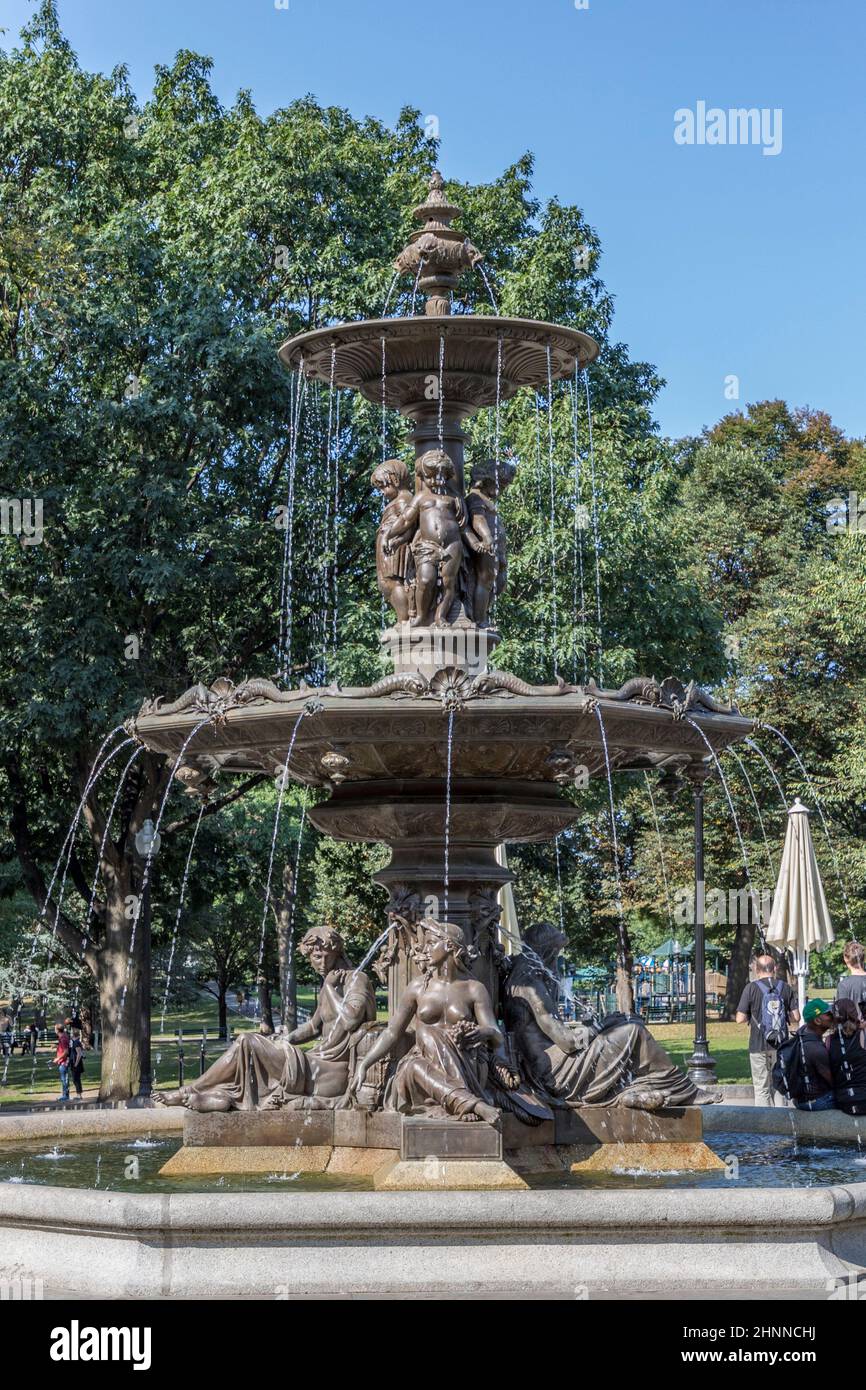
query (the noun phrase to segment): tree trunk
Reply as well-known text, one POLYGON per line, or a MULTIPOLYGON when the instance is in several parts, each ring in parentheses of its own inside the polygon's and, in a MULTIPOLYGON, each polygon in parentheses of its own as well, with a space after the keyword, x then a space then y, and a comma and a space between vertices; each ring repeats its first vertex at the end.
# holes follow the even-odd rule
POLYGON ((260 1031, 265 1034, 274 1034, 274 1024, 270 984, 267 978, 266 972, 263 971, 257 982, 258 988, 260 1023, 260 1031))
POLYGON ((118 878, 107 898, 105 939, 98 954, 98 987, 100 1016, 103 1031, 100 1100, 124 1100, 150 1090, 150 953, 146 903, 142 907, 133 942, 133 893, 123 891, 129 884, 118 878))
POLYGON ((620 940, 617 956, 615 981, 617 1010, 628 1013, 634 1012, 633 953, 627 929, 623 926, 618 933, 620 940))
POLYGON ((744 923, 740 922, 737 926, 728 969, 726 993, 722 1011, 722 1021, 730 1021, 734 1019, 741 994, 749 979, 749 966, 755 938, 755 924, 749 912, 749 921, 744 923))
POLYGON ((227 1002, 228 982, 226 976, 218 973, 217 978, 218 1024, 218 1036, 221 1041, 227 1041, 228 1035, 227 1002))

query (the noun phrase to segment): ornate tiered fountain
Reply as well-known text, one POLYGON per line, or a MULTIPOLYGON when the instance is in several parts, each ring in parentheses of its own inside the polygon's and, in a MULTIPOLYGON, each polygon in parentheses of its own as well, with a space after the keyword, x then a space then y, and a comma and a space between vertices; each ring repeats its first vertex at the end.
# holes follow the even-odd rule
POLYGON ((512 877, 496 852, 506 842, 552 841, 579 813, 563 790, 609 771, 667 769, 702 785, 712 758, 754 728, 737 710, 676 679, 633 678, 616 691, 557 681, 537 687, 488 664, 500 637, 492 617, 508 571, 506 539, 496 504, 515 467, 505 460, 481 460, 465 475, 463 422, 478 410, 507 400, 523 387, 545 388, 593 362, 598 346, 586 333, 537 321, 449 312, 451 291, 482 256, 453 224, 460 210, 448 202, 438 174, 416 216, 422 224, 395 264, 427 296, 424 315, 329 326, 291 339, 279 351, 287 368, 398 411, 412 423, 415 477, 403 459, 384 460, 371 480, 387 501, 377 537, 377 577, 396 618, 379 639, 393 670, 368 687, 283 687, 264 679, 199 685, 172 701, 149 700, 133 724, 146 747, 181 762, 177 772, 193 795, 208 796, 217 777, 256 770, 330 793, 309 812, 318 829, 339 839, 388 844, 392 860, 375 878, 389 892, 388 934, 373 968, 388 981, 390 1026, 383 1034, 336 944, 324 965, 346 977, 336 993, 336 1027, 367 1031, 347 1055, 348 1072, 324 1095, 318 1073, 279 1079, 275 1054, 257 1066, 249 1045, 206 1084, 178 1097, 190 1108, 183 1162, 216 1162, 225 1147, 357 1145, 414 1159, 430 1154, 488 1161, 533 1144, 597 1144, 599 1139, 699 1140, 699 1111, 669 1108, 674 1100, 696 1100, 695 1088, 671 1083, 654 1097, 633 1076, 661 1073, 664 1055, 636 1063, 646 1038, 615 1032, 640 1026, 622 1019, 580 1035, 580 1046, 618 1047, 623 1061, 607 1094, 544 1075, 520 1014, 541 996, 564 1055, 574 1056, 576 1035, 559 1022, 547 975, 558 944, 542 931, 520 961, 500 931, 500 892, 512 877), (448 974, 481 992, 464 1020, 468 1029, 486 1029, 491 1083, 476 1086, 478 1104, 460 1115, 431 1081, 406 1083, 428 984, 434 993, 448 974), (645 1110, 667 1105, 648 1125, 645 1110))

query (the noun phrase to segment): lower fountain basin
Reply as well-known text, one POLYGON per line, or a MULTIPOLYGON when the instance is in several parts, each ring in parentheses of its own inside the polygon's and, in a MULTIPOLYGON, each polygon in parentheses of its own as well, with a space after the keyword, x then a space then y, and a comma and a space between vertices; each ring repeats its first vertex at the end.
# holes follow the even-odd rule
POLYGON ((42 1280, 46 1294, 82 1293, 82 1270, 87 1293, 108 1298, 319 1297, 463 1298, 691 1297, 759 1296, 843 1297, 866 1268, 866 1182, 855 1179, 864 1167, 856 1139, 866 1137, 866 1122, 844 1116, 717 1106, 704 1114, 708 1136, 720 1157, 740 1157, 738 1180, 721 1171, 697 1174, 528 1175, 529 1188, 519 1192, 375 1192, 350 1177, 325 1174, 164 1181, 156 1172, 181 1139, 182 1111, 101 1111, 0 1118, 0 1278, 42 1280), (100 1150, 100 1177, 112 1190, 93 1189, 100 1150), (139 1159, 139 1178, 128 1177, 130 1155, 139 1159), (71 1157, 38 1158, 55 1147, 71 1157))

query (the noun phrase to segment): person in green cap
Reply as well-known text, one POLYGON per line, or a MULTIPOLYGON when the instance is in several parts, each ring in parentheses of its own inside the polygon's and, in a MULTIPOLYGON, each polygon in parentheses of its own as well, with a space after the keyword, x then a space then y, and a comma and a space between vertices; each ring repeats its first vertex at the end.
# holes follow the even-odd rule
POLYGON ((803 1068, 803 1090, 796 1102, 797 1108, 803 1110, 822 1110, 835 1108, 834 1084, 829 1052, 824 1040, 836 1025, 831 1004, 821 999, 814 999, 807 1002, 803 1011, 804 1025, 798 1030, 803 1068))

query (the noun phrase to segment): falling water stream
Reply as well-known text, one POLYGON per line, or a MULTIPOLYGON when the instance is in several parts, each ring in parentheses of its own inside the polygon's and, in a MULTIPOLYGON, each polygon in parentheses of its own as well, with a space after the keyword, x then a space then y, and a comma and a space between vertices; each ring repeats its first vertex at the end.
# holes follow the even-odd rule
POLYGON ((555 449, 553 414, 553 394, 552 349, 548 342, 546 349, 547 385, 548 470, 549 474, 550 503, 549 520, 551 575, 552 667, 555 676, 558 672, 558 641, 556 525, 555 449))
POLYGON ((653 815, 659 851, 660 863, 665 894, 670 936, 673 941, 675 935, 674 930, 672 904, 659 819, 650 776, 646 771, 644 775, 653 815))
POLYGON ((573 550, 573 590, 572 597, 574 630, 573 653, 573 681, 578 682, 577 630, 579 618, 582 646, 583 683, 587 683, 589 677, 587 651, 585 577, 583 540, 584 520, 582 496, 582 472, 579 454, 578 439, 577 376, 579 367, 576 359, 575 364, 575 379, 570 384, 572 405, 573 447, 573 512, 574 516, 572 544, 573 550))
POLYGON ((719 758, 703 731, 691 718, 686 717, 685 721, 698 733, 709 752, 719 776, 730 810, 739 844, 757 931, 762 948, 765 946, 760 900, 754 888, 747 855, 733 799, 719 758))
POLYGON ((444 838, 444 897, 443 920, 448 921, 449 901, 449 873, 451 802, 452 780, 452 760, 454 717, 455 712, 452 707, 448 712, 446 763, 446 788, 444 838))
POLYGON ((267 918, 270 905, 271 887, 279 826, 285 791, 289 776, 290 761, 300 724, 306 713, 306 709, 301 709, 294 724, 280 780, 264 895, 256 977, 260 978, 265 946, 267 918))
POLYGON ((776 878, 776 870, 766 831, 762 814, 752 781, 743 761, 733 747, 729 747, 726 751, 735 759, 745 781, 754 806, 763 840, 764 847, 772 882, 774 883, 776 878))
POLYGON ((602 713, 599 705, 595 702, 594 709, 599 725, 603 749, 609 796, 609 803, 615 875, 617 888, 617 905, 620 928, 620 938, 618 946, 619 963, 622 970, 626 969, 627 963, 624 943, 626 939, 626 927, 623 901, 621 872, 611 767, 606 732, 602 713))
POLYGON ((484 262, 476 262, 476 267, 479 271, 486 287, 495 315, 499 316, 499 309, 490 281, 483 263, 484 262))
POLYGON ((202 728, 213 722, 216 716, 212 713, 197 722, 184 741, 174 763, 164 791, 145 859, 140 890, 136 898, 124 977, 118 1009, 118 1020, 115 1030, 112 1063, 107 1090, 111 1093, 117 1063, 118 1049, 117 1045, 124 1018, 132 965, 135 955, 136 936, 142 908, 148 889, 153 858, 159 841, 159 831, 175 775, 183 760, 187 747, 202 728))
POLYGON ((183 873, 170 947, 169 959, 167 965, 165 987, 161 1013, 160 1034, 164 1033, 165 1018, 171 983, 173 965, 180 924, 195 845, 205 808, 205 802, 202 800, 191 838, 183 873))
POLYGON ((587 411, 587 423, 591 481, 592 505, 591 515, 592 519, 595 572, 595 585, 598 653, 598 684, 603 687, 603 664, 604 658, 600 575, 600 546, 598 512, 598 496, 595 463, 590 389, 588 371, 584 368, 584 380, 587 411))

